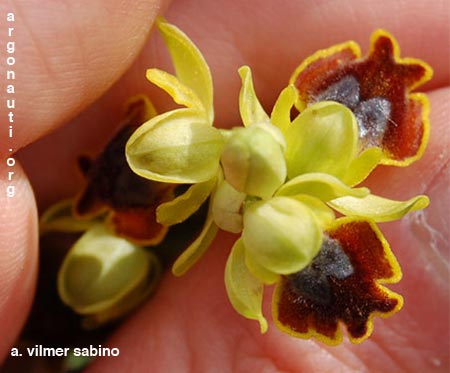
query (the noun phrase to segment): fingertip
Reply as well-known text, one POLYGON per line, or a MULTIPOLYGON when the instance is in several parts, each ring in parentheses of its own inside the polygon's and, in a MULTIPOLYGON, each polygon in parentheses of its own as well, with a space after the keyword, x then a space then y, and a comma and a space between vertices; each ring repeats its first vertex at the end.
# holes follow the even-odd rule
POLYGON ((15 42, 15 50, 10 56, 14 58, 14 64, 5 68, 14 71, 14 79, 7 82, 14 87, 14 95, 5 91, 0 92, 0 100, 16 99, 13 122, 23 124, 14 126, 13 148, 17 150, 47 133, 76 115, 113 85, 133 62, 144 44, 154 20, 160 9, 168 0, 139 0, 115 1, 95 0, 80 5, 65 1, 43 2, 25 1, 7 5, 0 4, 1 15, 13 11, 16 20, 9 22, 6 26, 14 28, 10 36, 5 32, 0 35, 1 43, 15 42))
POLYGON ((36 281, 37 267, 37 214, 32 190, 28 181, 20 166, 15 164, 13 177, 11 181, 4 177, 10 171, 3 161, 0 165, 0 291, 0 362, 7 356, 25 321, 31 305, 36 281))

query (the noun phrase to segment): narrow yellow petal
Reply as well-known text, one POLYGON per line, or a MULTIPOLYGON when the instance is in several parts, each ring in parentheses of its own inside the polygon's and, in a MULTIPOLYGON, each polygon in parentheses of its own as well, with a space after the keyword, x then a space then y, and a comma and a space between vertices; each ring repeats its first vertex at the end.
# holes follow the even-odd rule
POLYGON ((271 115, 271 119, 272 123, 276 126, 283 132, 288 128, 291 123, 291 110, 293 106, 297 99, 297 90, 294 86, 290 84, 281 92, 273 108, 271 115))
POLYGON ((202 230, 200 234, 194 242, 178 257, 173 265, 172 269, 172 273, 176 276, 181 276, 187 272, 201 257, 206 251, 212 242, 216 235, 218 231, 218 226, 214 223, 211 211, 209 211, 206 221, 202 230))
POLYGON ((306 173, 296 177, 286 183, 277 191, 276 195, 283 196, 293 196, 301 194, 306 194, 318 198, 323 201, 328 201, 339 197, 346 196, 363 197, 369 194, 369 190, 366 188, 351 188, 346 185, 337 178, 331 175, 323 173, 306 173))
POLYGON ((249 125, 264 122, 269 122, 269 118, 268 116, 262 107, 255 93, 252 78, 251 71, 248 66, 242 66, 238 71, 241 77, 242 81, 242 87, 240 92, 239 101, 239 107, 242 120, 243 120, 244 126, 248 127, 249 125))
POLYGON ((260 325, 261 333, 265 333, 268 328, 268 324, 262 313, 262 309, 263 291, 264 287, 262 282, 257 279, 248 269, 245 262, 245 248, 240 238, 234 245, 228 258, 225 270, 225 284, 229 300, 236 311, 243 316, 247 318, 259 321, 260 325))
POLYGON ((372 147, 367 149, 353 159, 349 166, 346 175, 341 179, 348 185, 353 186, 358 184, 365 180, 368 176, 373 170, 381 161, 383 157, 383 153, 381 149, 377 147, 372 147))
POLYGON ((376 222, 385 222, 399 219, 409 212, 419 210, 427 207, 429 203, 428 196, 420 195, 412 198, 406 201, 398 201, 380 197, 375 195, 370 194, 362 198, 357 198, 349 196, 336 199, 328 202, 329 205, 336 210, 344 215, 366 217, 371 219, 376 222))
POLYGON ((177 197, 171 201, 159 205, 156 211, 158 222, 165 226, 171 226, 183 222, 199 209, 201 205, 205 202, 216 184, 216 177, 206 181, 206 182, 194 184, 189 187, 186 192, 177 197))
POLYGON ((147 70, 146 76, 148 80, 162 89, 166 92, 172 97, 175 102, 181 105, 198 110, 199 112, 203 110, 203 106, 195 92, 190 88, 185 85, 175 76, 159 69, 154 68, 147 70))
POLYGON ((188 36, 175 26, 168 23, 162 18, 158 18, 156 23, 159 30, 171 55, 177 76, 180 82, 194 91, 200 100, 203 106, 209 124, 212 124, 214 115, 213 108, 213 87, 212 80, 209 68, 204 58, 199 50, 189 38, 188 36))

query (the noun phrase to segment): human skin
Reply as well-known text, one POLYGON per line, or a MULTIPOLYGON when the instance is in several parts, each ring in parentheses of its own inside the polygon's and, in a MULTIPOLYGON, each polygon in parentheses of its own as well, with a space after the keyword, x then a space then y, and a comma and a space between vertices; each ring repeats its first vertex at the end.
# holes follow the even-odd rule
MULTIPOLYGON (((211 67, 214 83, 216 126, 239 126, 237 99, 240 85, 236 69, 244 63, 252 67, 257 94, 265 107, 269 108, 297 65, 314 51, 351 39, 357 41, 366 53, 371 32, 380 27, 389 30, 399 41, 402 56, 420 57, 434 68, 434 79, 423 88, 430 97, 432 129, 428 148, 421 160, 407 168, 379 167, 366 183, 374 192, 391 198, 406 199, 417 194, 428 194, 432 202, 427 209, 396 222, 380 225, 403 269, 403 281, 390 288, 404 296, 405 304, 401 312, 387 320, 376 319, 372 337, 360 346, 345 342, 337 347, 328 347, 313 340, 299 340, 283 334, 271 325, 267 334, 260 335, 257 323, 243 318, 234 312, 227 299, 223 283, 224 264, 236 236, 220 234, 206 254, 189 273, 181 278, 166 274, 156 295, 120 327, 107 344, 120 349, 120 357, 99 359, 91 371, 265 371, 305 372, 310 371, 371 371, 398 372, 449 371, 449 312, 448 199, 449 171, 448 163, 449 81, 449 38, 448 1, 392 1, 249 1, 217 2, 205 0, 174 1, 170 6, 156 1, 104 1, 96 0, 77 7, 65 2, 4 1, 0 5, 1 16, 12 10, 16 15, 16 83, 15 133, 11 144, 0 146, 0 185, 4 191, 6 166, 4 160, 9 146, 17 150, 30 145, 16 154, 25 171, 15 165, 16 197, 8 199, 0 192, 0 360, 7 356, 25 320, 32 300, 37 268, 37 205, 40 210, 61 198, 73 195, 83 183, 74 166, 77 155, 87 152, 95 154, 117 128, 122 104, 129 95, 147 92, 160 110, 168 109, 170 100, 144 79, 146 68, 156 66, 167 69, 170 63, 159 38, 147 39, 154 17, 158 12, 185 31, 200 49, 211 67)), ((264 305, 265 315, 270 316, 270 293, 268 289, 264 305)), ((7 114, 4 103, 0 108, 0 117, 6 122, 7 114)), ((6 93, 1 91, 1 102, 5 102, 6 93)), ((7 34, 1 31, 2 46, 7 34)), ((7 137, 3 126, 2 139, 7 137)))

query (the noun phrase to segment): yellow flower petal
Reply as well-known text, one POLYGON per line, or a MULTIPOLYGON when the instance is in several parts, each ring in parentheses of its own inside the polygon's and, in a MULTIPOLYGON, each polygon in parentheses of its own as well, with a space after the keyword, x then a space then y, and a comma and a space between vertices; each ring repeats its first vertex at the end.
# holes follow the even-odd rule
POLYGON ((262 313, 263 283, 250 273, 245 263, 245 249, 240 238, 234 245, 228 258, 225 270, 225 283, 228 297, 235 310, 240 314, 246 318, 256 320, 260 322, 261 333, 265 333, 268 328, 268 324, 262 313))
POLYGON ((352 160, 349 166, 346 175, 341 179, 348 185, 353 186, 358 184, 365 180, 372 171, 380 162, 383 156, 383 153, 381 149, 376 147, 372 147, 365 150, 357 157, 352 160))
POLYGON ((156 211, 157 217, 157 221, 164 226, 171 226, 183 222, 199 209, 201 205, 205 202, 216 184, 216 179, 215 177, 207 181, 191 185, 186 192, 177 197, 171 201, 162 204, 158 206, 156 211))
POLYGON ((346 185, 335 177, 324 173, 308 173, 297 176, 280 187, 276 194, 280 196, 293 196, 301 194, 306 194, 318 198, 323 201, 328 201, 339 197, 346 196, 363 197, 369 194, 369 190, 366 188, 351 188, 346 185))
POLYGON ((175 26, 168 23, 163 18, 158 18, 156 23, 159 30, 171 55, 174 66, 176 71, 176 75, 181 83, 193 90, 195 92, 203 106, 206 117, 209 124, 213 123, 214 114, 213 109, 213 88, 211 76, 209 68, 204 58, 199 50, 187 36, 175 26))
POLYGON ((329 205, 336 210, 344 215, 366 217, 371 219, 376 222, 385 222, 399 219, 409 212, 422 209, 428 206, 429 200, 427 196, 420 195, 412 198, 406 201, 396 201, 370 194, 362 198, 356 198, 349 196, 336 199, 328 202, 329 205))
POLYGON ((186 107, 195 109, 200 112, 204 110, 203 106, 196 94, 192 89, 188 87, 181 83, 177 77, 164 71, 155 68, 147 70, 146 76, 148 80, 162 89, 170 95, 176 103, 186 106, 186 107))
POLYGON ((273 108, 271 115, 271 119, 272 123, 276 126, 283 132, 288 128, 291 123, 291 110, 293 106, 297 99, 297 90, 294 86, 290 84, 281 92, 273 108))
POLYGON ((172 273, 176 276, 181 276, 187 272, 201 257, 206 251, 212 242, 218 231, 218 226, 214 223, 211 210, 209 210, 207 218, 205 223, 200 234, 192 244, 178 257, 173 265, 172 269, 172 273))
POLYGON ((255 93, 253 84, 252 80, 251 69, 247 66, 243 66, 238 70, 242 80, 242 87, 240 92, 239 105, 240 113, 245 127, 247 127, 252 124, 263 122, 269 122, 269 118, 268 116, 262 107, 255 93))

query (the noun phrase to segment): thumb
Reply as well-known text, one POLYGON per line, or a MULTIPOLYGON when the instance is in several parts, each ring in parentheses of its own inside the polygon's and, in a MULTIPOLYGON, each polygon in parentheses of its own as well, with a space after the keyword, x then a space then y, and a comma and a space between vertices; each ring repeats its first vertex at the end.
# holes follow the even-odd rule
POLYGON ((27 315, 31 302, 35 284, 37 268, 37 224, 35 203, 31 188, 22 170, 17 164, 14 168, 14 186, 4 176, 8 171, 3 161, 0 165, 0 286, 0 342, 0 363, 6 355, 10 346, 15 339, 27 315), (13 186, 14 190, 6 189, 13 186), (16 197, 11 197, 12 193, 16 197))
POLYGON ((98 97, 112 85, 130 65, 142 46, 160 6, 166 0, 95 0, 81 4, 65 1, 39 2, 24 0, 19 2, 10 0, 0 2, 0 45, 4 46, 1 62, 1 75, 5 77, 5 87, 11 88, 0 91, 0 118, 12 125, 14 134, 10 137, 4 125, 0 135, 0 217, 0 336, 0 362, 5 357, 25 320, 32 300, 37 270, 37 222, 36 205, 31 187, 22 169, 10 154, 42 136, 74 116, 98 97), (5 160, 9 157, 15 163, 14 168, 5 160), (14 172, 12 183, 8 178, 9 172, 14 172), (15 191, 8 194, 8 187, 14 187, 15 191), (8 99, 11 107, 5 105, 8 99))

